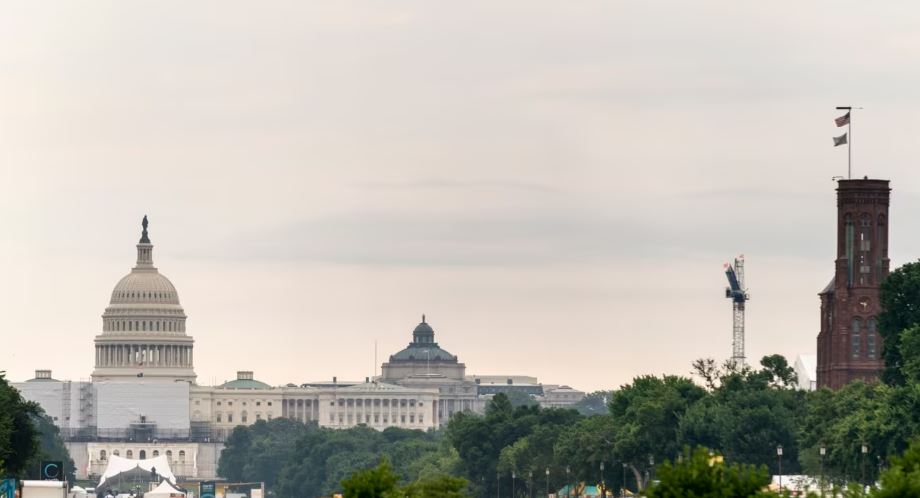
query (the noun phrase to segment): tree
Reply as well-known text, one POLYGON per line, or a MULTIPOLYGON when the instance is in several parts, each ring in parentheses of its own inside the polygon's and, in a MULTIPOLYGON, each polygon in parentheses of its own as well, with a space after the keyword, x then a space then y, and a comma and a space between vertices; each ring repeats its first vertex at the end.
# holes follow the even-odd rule
POLYGON ((878 317, 878 330, 882 338, 882 353, 885 363, 882 379, 887 383, 895 385, 904 385, 905 377, 902 371, 901 338, 902 332, 909 328, 920 324, 920 261, 906 264, 889 274, 882 283, 880 287, 880 303, 883 310, 878 317))
POLYGON ((760 363, 763 368, 762 372, 767 378, 769 383, 775 387, 794 388, 797 384, 797 376, 794 368, 789 366, 787 359, 784 356, 777 354, 765 356, 761 359, 760 363))
POLYGON ((385 457, 375 468, 356 472, 346 479, 342 481, 343 498, 383 498, 392 495, 398 481, 397 475, 393 471, 388 461, 385 457))
POLYGON ((724 464, 711 457, 705 448, 699 448, 692 452, 686 452, 682 462, 674 464, 666 461, 658 470, 658 482, 649 488, 647 494, 648 498, 720 498, 775 497, 775 494, 769 494, 763 491, 770 480, 766 468, 740 464, 724 464))
POLYGON ((596 391, 588 394, 572 407, 584 416, 604 415, 608 413, 608 408, 607 403, 612 397, 612 391, 596 391))
POLYGON ((668 376, 660 377, 644 376, 635 379, 632 384, 623 387, 614 393, 610 408, 615 430, 613 434, 614 456, 619 462, 627 462, 640 488, 643 481, 642 471, 647 468, 650 456, 659 462, 675 457, 680 450, 677 436, 680 420, 688 409, 708 394, 686 377, 668 376))
POLYGON ((468 481, 462 478, 454 477, 446 475, 431 476, 411 483, 401 488, 395 492, 393 498, 463 498, 467 496, 464 491, 468 484, 468 481))
POLYGON ((881 486, 870 494, 872 498, 895 498, 920 496, 920 440, 915 440, 901 457, 893 457, 890 468, 881 474, 880 479, 881 486))
POLYGON ((901 360, 901 364, 900 373, 907 383, 920 383, 920 325, 915 325, 903 330, 900 336, 899 352, 901 360))
POLYGON ((0 372, 0 475, 6 475, 19 476, 27 469, 28 465, 39 452, 39 434, 32 420, 40 414, 38 405, 24 400, 18 390, 12 387, 5 377, 5 372, 0 372))
POLYGON ((41 407, 36 406, 36 413, 32 418, 32 422, 38 435, 38 450, 27 466, 28 470, 28 477, 34 479, 41 479, 39 468, 42 460, 59 461, 63 462, 64 468, 64 475, 71 484, 75 482, 75 470, 74 463, 60 435, 59 429, 41 407))

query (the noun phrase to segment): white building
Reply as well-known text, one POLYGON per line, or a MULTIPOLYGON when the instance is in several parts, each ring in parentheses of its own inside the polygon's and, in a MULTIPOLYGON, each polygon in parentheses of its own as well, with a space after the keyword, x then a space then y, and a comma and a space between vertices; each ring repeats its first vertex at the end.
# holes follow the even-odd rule
MULTIPOLYGON (((140 459, 165 456, 179 479, 215 478, 222 444, 234 427, 282 417, 332 428, 347 428, 363 424, 381 430, 390 427, 426 430, 444 425, 453 414, 463 411, 481 412, 486 402, 478 380, 465 377, 465 366, 434 342, 434 332, 424 319, 413 331, 413 341, 383 364, 381 378, 359 382, 330 382, 274 387, 255 379, 252 371, 239 371, 236 379, 217 386, 198 386, 194 369, 194 340, 186 331, 186 316, 175 287, 153 264, 153 247, 148 235, 145 216, 134 268, 116 284, 103 315, 103 332, 95 338, 95 361, 91 381, 61 381, 53 379, 51 370, 37 370, 35 378, 15 385, 26 399, 38 402, 59 427, 75 463, 78 479, 101 474, 110 455, 140 459)), ((580 392, 564 386, 540 386, 541 403, 551 406, 572 405, 580 392)), ((525 382, 537 385, 534 377, 525 382)))

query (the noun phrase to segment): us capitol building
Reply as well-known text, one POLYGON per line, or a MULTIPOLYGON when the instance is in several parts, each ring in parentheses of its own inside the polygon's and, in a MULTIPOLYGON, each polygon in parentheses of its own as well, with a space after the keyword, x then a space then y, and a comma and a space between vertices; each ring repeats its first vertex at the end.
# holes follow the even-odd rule
POLYGON ((78 479, 101 475, 110 455, 139 459, 166 455, 176 476, 186 479, 215 478, 223 442, 234 427, 282 417, 330 428, 347 428, 362 424, 380 430, 390 427, 426 430, 444 425, 455 412, 482 412, 488 399, 497 392, 522 392, 533 396, 543 406, 570 406, 584 397, 584 393, 566 386, 540 384, 533 376, 466 376, 465 365, 435 342, 434 331, 424 318, 414 329, 411 343, 382 364, 380 377, 357 382, 328 381, 272 386, 255 379, 252 371, 237 371, 237 378, 217 386, 198 386, 194 369, 194 339, 186 333, 186 315, 173 284, 153 264, 153 249, 145 216, 134 268, 116 284, 103 317, 102 333, 95 337, 95 366, 90 381, 64 381, 53 379, 50 370, 37 370, 34 379, 14 384, 26 399, 39 403, 59 427, 75 464, 78 479))

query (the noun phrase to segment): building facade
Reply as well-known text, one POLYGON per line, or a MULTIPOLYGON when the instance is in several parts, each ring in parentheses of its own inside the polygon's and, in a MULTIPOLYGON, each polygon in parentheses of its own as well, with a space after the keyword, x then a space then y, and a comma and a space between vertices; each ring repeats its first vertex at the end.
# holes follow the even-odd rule
POLYGON ((817 386, 837 389, 854 380, 872 381, 878 379, 884 365, 881 353, 881 337, 877 330, 877 317, 881 310, 879 295, 880 284, 889 273, 888 240, 890 187, 889 181, 864 178, 855 180, 839 180, 837 190, 837 239, 834 277, 820 294, 821 308, 820 330, 817 340, 817 386))

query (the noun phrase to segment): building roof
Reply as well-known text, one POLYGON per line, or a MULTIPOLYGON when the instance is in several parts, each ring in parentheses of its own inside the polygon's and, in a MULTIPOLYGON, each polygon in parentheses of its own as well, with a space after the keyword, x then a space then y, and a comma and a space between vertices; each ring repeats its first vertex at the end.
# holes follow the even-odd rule
POLYGON ((381 392, 385 391, 389 392, 408 391, 412 391, 410 389, 393 384, 378 382, 367 382, 359 384, 353 385, 339 389, 340 392, 363 392, 374 391, 381 392))
POLYGON ((819 295, 826 294, 830 294, 835 292, 835 278, 832 278, 825 288, 819 293, 819 295))
POLYGON ((254 379, 236 379, 234 380, 225 382, 219 387, 229 389, 271 389, 270 385, 254 379))
POLYGON ((457 357, 443 349, 434 341, 434 331, 430 325, 426 322, 425 315, 422 315, 422 321, 415 328, 413 332, 413 341, 404 349, 390 356, 390 362, 408 362, 412 361, 441 362, 448 362, 457 363, 457 357))

